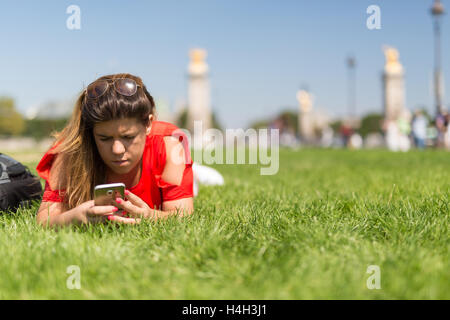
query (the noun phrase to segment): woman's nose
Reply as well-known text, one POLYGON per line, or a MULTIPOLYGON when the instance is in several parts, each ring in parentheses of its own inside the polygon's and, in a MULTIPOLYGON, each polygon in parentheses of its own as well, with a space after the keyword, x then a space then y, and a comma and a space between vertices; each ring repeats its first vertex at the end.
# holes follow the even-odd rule
POLYGON ((121 141, 117 140, 115 142, 114 140, 112 151, 115 154, 123 154, 125 151, 125 147, 121 141))

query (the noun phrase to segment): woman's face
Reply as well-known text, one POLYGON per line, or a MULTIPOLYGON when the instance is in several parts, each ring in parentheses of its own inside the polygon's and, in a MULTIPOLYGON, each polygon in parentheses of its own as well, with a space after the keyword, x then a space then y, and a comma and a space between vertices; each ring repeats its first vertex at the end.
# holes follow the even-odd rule
POLYGON ((112 120, 98 123, 94 125, 93 133, 97 148, 102 159, 109 169, 118 174, 125 174, 129 172, 139 164, 145 147, 146 136, 150 131, 150 125, 147 127, 136 119, 132 118, 124 118, 122 119, 112 120))

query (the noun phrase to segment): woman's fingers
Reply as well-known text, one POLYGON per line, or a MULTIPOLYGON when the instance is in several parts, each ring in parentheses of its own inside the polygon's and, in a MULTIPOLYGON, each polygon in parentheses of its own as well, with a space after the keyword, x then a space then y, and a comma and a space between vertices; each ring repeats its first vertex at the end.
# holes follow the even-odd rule
POLYGON ((88 215, 95 216, 99 216, 110 215, 118 211, 118 208, 114 206, 93 206, 87 210, 88 215))
POLYGON ((95 215, 93 216, 88 216, 87 218, 87 222, 90 223, 95 224, 99 223, 103 223, 107 221, 108 219, 108 215, 95 215))
POLYGON ((132 216, 138 216, 143 214, 143 209, 140 207, 135 205, 130 201, 124 201, 124 200, 120 198, 116 198, 116 199, 117 200, 113 201, 116 205, 117 203, 117 207, 125 211, 131 215, 132 216))
POLYGON ((146 206, 146 203, 141 198, 136 195, 135 195, 128 190, 125 190, 125 194, 130 202, 137 206, 142 208, 146 206))
POLYGON ((127 218, 113 215, 108 217, 108 220, 116 223, 131 224, 139 224, 141 221, 141 219, 137 218, 138 219, 131 218, 127 218))

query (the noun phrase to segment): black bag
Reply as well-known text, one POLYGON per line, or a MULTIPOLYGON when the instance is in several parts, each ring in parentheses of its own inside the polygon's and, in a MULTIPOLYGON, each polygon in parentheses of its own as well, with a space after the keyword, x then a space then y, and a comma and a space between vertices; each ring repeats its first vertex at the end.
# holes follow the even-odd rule
POLYGON ((27 207, 31 202, 31 200, 36 200, 42 198, 42 187, 39 178, 38 178, 31 174, 27 167, 10 157, 0 153, 0 212, 11 210, 16 211, 21 206, 27 207))

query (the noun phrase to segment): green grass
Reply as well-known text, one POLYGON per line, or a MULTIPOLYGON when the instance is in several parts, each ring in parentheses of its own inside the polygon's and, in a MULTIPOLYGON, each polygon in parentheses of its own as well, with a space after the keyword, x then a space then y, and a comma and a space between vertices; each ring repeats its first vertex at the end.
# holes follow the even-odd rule
MULTIPOLYGON (((195 201, 196 210, 193 216, 183 220, 171 219, 157 223, 146 222, 136 226, 95 225, 83 228, 71 227, 59 231, 45 230, 35 224, 34 210, 21 210, 14 215, 0 215, 0 299, 7 299, 312 299, 450 299, 449 229, 450 153, 436 151, 401 153, 381 151, 309 150, 290 151, 281 149, 279 174, 272 176, 259 176, 259 166, 239 165, 216 166, 224 175, 227 184, 222 187, 203 187, 195 201), (381 290, 369 290, 366 286, 368 265, 379 265, 381 272, 381 290), (81 271, 81 290, 68 290, 65 284, 69 275, 66 271, 69 265, 78 265, 81 271)), ((34 168, 38 162, 27 159, 24 163, 34 168)))

